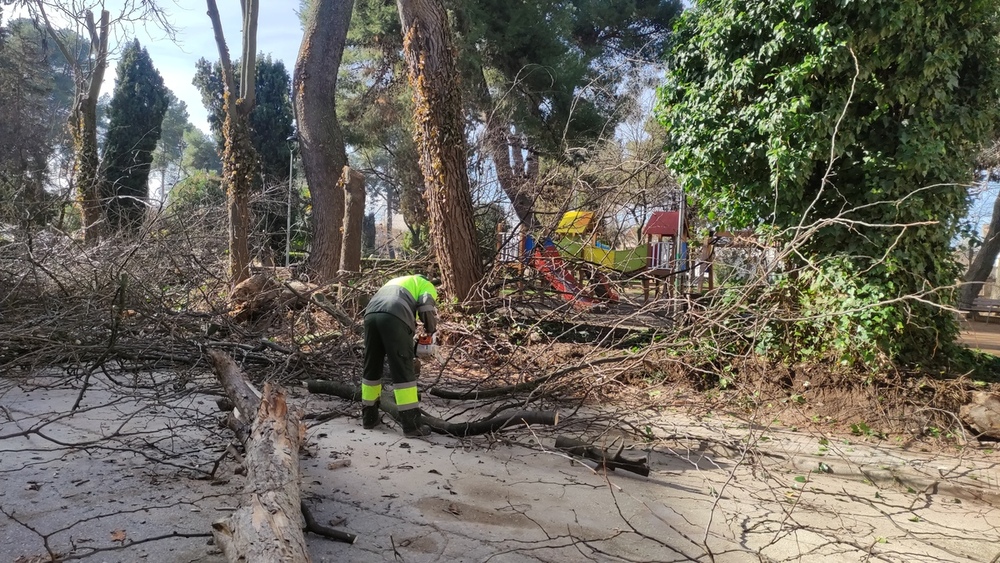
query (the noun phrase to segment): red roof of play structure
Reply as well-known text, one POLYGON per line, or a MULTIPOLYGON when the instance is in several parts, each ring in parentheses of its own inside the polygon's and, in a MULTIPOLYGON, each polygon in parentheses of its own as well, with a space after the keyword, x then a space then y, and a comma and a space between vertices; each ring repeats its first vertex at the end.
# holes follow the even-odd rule
POLYGON ((658 211, 653 213, 643 230, 644 234, 651 235, 676 236, 678 230, 678 225, 679 211, 658 211))

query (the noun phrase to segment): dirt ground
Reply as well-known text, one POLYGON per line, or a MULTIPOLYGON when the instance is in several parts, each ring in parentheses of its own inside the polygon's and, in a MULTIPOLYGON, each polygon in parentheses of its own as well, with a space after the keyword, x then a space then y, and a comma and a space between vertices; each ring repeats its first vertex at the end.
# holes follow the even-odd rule
MULTIPOLYGON (((319 521, 359 535, 354 546, 308 536, 313 561, 497 562, 628 561, 995 561, 1000 552, 1000 471, 990 444, 922 451, 870 436, 832 436, 792 430, 770 419, 736 418, 717 413, 693 414, 682 407, 640 411, 602 409, 564 412, 559 427, 514 428, 492 436, 464 439, 436 435, 426 439, 405 439, 389 418, 378 430, 361 430, 355 405, 295 389, 292 402, 305 412, 331 414, 331 420, 309 424, 302 466, 302 493, 319 521), (605 421, 622 416, 649 435, 648 441, 627 440, 626 455, 649 457, 649 477, 619 471, 604 473, 553 448, 556 435, 571 435, 607 446, 617 435, 605 421)), ((56 375, 15 383, 6 378, 0 399, 0 561, 45 561, 52 552, 65 560, 186 562, 223 560, 208 538, 211 522, 232 513, 245 484, 232 457, 224 453, 232 438, 219 425, 213 396, 190 392, 162 379, 111 382, 96 373, 75 414, 69 408, 80 397, 80 380, 56 375)), ((443 417, 473 417, 468 406, 425 397, 425 409, 443 417)))

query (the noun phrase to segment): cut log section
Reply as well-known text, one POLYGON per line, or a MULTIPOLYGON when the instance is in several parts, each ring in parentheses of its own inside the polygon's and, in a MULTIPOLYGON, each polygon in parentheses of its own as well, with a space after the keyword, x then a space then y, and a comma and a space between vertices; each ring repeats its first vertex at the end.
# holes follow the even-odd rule
MULTIPOLYGON (((512 413, 501 414, 488 418, 471 422, 453 423, 429 415, 422 411, 421 421, 436 432, 461 437, 486 434, 498 431, 502 429, 515 427, 521 424, 554 426, 558 424, 559 417, 557 412, 541 411, 516 411, 512 413)), ((360 387, 351 384, 322 380, 309 380, 304 383, 310 392, 336 396, 349 401, 360 401, 360 387)), ((398 412, 391 393, 381 393, 379 408, 398 421, 398 412)))
POLYGON ((298 453, 302 435, 298 417, 288 410, 284 392, 267 383, 247 442, 245 459, 247 478, 245 497, 240 506, 230 517, 213 523, 213 534, 217 544, 230 562, 310 562, 304 538, 299 485, 299 466, 298 453))
MULTIPOLYGON (((247 430, 244 438, 247 484, 239 507, 230 517, 213 522, 213 537, 229 562, 302 563, 310 561, 303 532, 306 523, 303 517, 300 488, 299 450, 304 432, 297 413, 288 408, 284 391, 267 383, 260 398, 232 359, 217 351, 208 351, 214 369, 238 415, 234 417, 237 428, 247 430), (247 413, 254 413, 252 420, 247 413)), ((343 534, 347 538, 353 543, 353 535, 343 534)))
POLYGON ((617 452, 612 453, 604 449, 579 440, 563 436, 557 436, 555 443, 555 447, 575 456, 580 457, 596 462, 599 468, 611 471, 620 469, 638 474, 642 476, 648 476, 650 471, 645 458, 639 459, 628 459, 621 456, 624 449, 624 438, 617 452))

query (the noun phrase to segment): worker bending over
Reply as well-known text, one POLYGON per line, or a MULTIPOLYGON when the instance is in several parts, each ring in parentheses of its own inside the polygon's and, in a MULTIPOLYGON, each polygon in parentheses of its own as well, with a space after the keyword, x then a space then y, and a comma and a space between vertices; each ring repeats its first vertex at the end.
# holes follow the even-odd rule
POLYGON ((437 321, 436 310, 437 292, 433 284, 419 274, 391 279, 375 294, 365 309, 364 326, 364 341, 365 347, 362 386, 362 422, 365 429, 375 428, 380 423, 379 406, 384 362, 387 358, 401 424, 405 437, 428 436, 432 430, 421 422, 414 361, 415 357, 414 338, 418 316, 428 336, 435 332, 437 321))

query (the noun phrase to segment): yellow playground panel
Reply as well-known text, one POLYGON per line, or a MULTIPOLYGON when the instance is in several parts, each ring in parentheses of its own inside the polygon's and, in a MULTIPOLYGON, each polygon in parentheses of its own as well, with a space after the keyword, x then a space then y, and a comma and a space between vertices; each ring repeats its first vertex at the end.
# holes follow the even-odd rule
POLYGON ((580 236, 584 234, 589 230, 594 220, 594 213, 587 211, 570 211, 563 214, 558 224, 555 232, 560 235, 567 236, 580 236))
POLYGON ((579 258, 589 263, 624 273, 632 272, 646 268, 648 264, 649 246, 645 244, 635 248, 616 250, 597 244, 594 228, 596 224, 594 211, 568 211, 562 216, 555 230, 556 234, 562 237, 558 244, 560 251, 569 256, 579 258))

